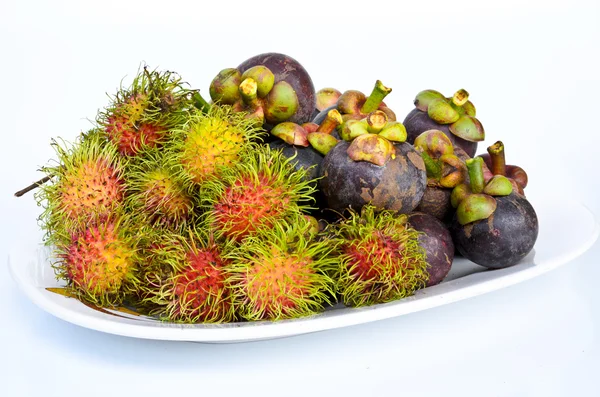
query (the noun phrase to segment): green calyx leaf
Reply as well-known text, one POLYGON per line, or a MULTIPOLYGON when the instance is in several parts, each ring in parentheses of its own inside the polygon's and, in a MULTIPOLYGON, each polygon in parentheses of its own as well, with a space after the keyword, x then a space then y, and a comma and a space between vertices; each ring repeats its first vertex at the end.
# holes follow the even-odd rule
POLYGON ((273 87, 275 78, 273 73, 266 66, 262 65, 257 65, 246 70, 241 76, 242 81, 248 78, 253 79, 257 84, 257 93, 259 98, 263 98, 266 97, 273 87))
POLYGON ((265 117, 268 122, 272 124, 275 124, 286 121, 292 117, 296 112, 299 106, 299 101, 296 93, 292 86, 285 81, 280 81, 273 86, 266 99, 265 113, 265 117))
POLYGON ((439 124, 450 124, 455 122, 460 119, 460 114, 447 102, 445 98, 440 98, 436 99, 433 99, 430 103, 427 111, 430 118, 439 124))
POLYGON ((457 211, 457 217, 460 224, 465 225, 480 220, 486 219, 493 214, 497 206, 496 200, 492 197, 486 194, 472 194, 463 199, 458 206, 457 211))
POLYGON ((479 142, 484 140, 485 136, 485 132, 483 127, 479 120, 474 117, 467 115, 463 115, 449 127, 450 131, 455 135, 465 140, 472 142, 479 142))
POLYGON ((466 184, 463 183, 456 186, 453 190, 450 197, 451 204, 453 208, 457 208, 462 201, 469 195, 472 193, 470 187, 466 184))
POLYGON ((271 134, 281 139, 287 143, 293 145, 299 146, 308 147, 309 145, 307 138, 307 131, 299 125, 295 123, 289 122, 284 122, 279 124, 278 124, 271 130, 271 134))
POLYGON ((506 196, 511 194, 513 190, 513 186, 509 179, 502 175, 496 175, 490 179, 484 189, 483 193, 493 196, 506 196))
POLYGON ((396 142, 405 142, 407 138, 407 132, 405 127, 402 123, 395 121, 388 121, 384 128, 379 132, 379 136, 383 137, 391 141, 396 142))
POLYGON ((395 150, 394 146, 391 142, 384 138, 374 134, 366 134, 358 137, 353 140, 347 151, 348 156, 354 161, 366 161, 379 166, 384 166, 391 157, 395 157, 395 150))
POLYGON ((440 92, 433 90, 425 90, 418 93, 414 101, 414 104, 416 108, 424 112, 428 111, 429 104, 435 99, 442 99, 445 97, 440 92))
POLYGON ((308 133, 307 137, 308 141, 313 148, 323 155, 326 155, 331 149, 337 145, 339 141, 333 136, 329 134, 320 132, 308 133))

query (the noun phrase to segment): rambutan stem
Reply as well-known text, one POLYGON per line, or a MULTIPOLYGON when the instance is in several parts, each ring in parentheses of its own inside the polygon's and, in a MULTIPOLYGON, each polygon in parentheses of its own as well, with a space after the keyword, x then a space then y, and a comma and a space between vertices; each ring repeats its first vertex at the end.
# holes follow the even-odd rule
POLYGON ((491 170, 494 175, 501 175, 506 176, 506 167, 504 147, 503 143, 500 141, 498 141, 486 149, 490 155, 491 163, 491 170))
POLYGON ((360 111, 364 114, 367 114, 377 110, 379 106, 382 102, 385 97, 393 90, 383 85, 383 83, 379 80, 377 80, 374 87, 372 92, 363 105, 360 111))
POLYGON ((14 193, 14 196, 19 197, 20 197, 32 190, 33 190, 47 182, 51 179, 51 176, 46 176, 23 189, 18 191, 14 193))

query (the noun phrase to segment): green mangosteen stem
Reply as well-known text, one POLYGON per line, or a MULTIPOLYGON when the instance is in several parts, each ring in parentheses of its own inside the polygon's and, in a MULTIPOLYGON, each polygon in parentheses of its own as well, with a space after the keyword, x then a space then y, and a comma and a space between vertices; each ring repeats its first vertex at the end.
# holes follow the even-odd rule
POLYGON ((490 155, 492 165, 491 170, 494 175, 501 175, 506 176, 506 167, 504 147, 503 143, 500 140, 495 143, 486 149, 490 155))
POLYGON ((337 109, 333 109, 327 112, 326 118, 323 121, 318 127, 316 131, 324 133, 330 133, 334 131, 339 125, 343 123, 343 120, 341 115, 337 109))
POLYGON ((433 159, 427 152, 423 151, 421 155, 425 164, 427 177, 437 179, 441 178, 442 167, 439 161, 433 159))
POLYGON ((453 95, 452 102, 457 106, 462 106, 467 102, 469 97, 469 93, 465 90, 464 89, 460 89, 453 95))
POLYGON ((246 105, 252 108, 255 108, 259 106, 258 99, 258 85, 256 81, 252 78, 247 78, 239 85, 239 90, 243 100, 246 105))
POLYGON ((471 190, 473 193, 477 194, 481 193, 484 189, 485 185, 483 169, 483 160, 480 156, 475 158, 465 160, 468 171, 470 180, 471 190))
POLYGON ((14 196, 19 197, 20 197, 32 190, 42 185, 47 182, 51 179, 51 176, 46 176, 23 189, 18 191, 14 193, 14 196))
POLYGON ((192 96, 192 99, 196 108, 200 110, 204 113, 206 113, 210 110, 211 106, 202 96, 198 91, 195 91, 192 96))
POLYGON ((378 109, 383 100, 392 90, 392 89, 385 86, 383 84, 380 80, 377 80, 374 88, 372 92, 363 105, 361 109, 361 113, 366 114, 370 113, 378 109))
POLYGON ((377 110, 370 113, 369 114, 366 119, 368 127, 369 133, 379 133, 386 125, 388 121, 387 115, 383 111, 377 110))

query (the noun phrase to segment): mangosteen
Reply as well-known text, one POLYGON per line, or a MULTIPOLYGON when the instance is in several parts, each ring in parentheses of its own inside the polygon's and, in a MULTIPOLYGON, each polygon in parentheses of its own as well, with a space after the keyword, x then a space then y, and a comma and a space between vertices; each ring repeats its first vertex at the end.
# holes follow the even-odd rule
POLYGON ((484 130, 479 120, 475 118, 476 113, 474 105, 468 99, 468 93, 461 89, 455 93, 452 98, 446 98, 440 93, 434 90, 426 90, 418 93, 414 101, 415 107, 406 117, 403 123, 406 127, 408 136, 407 142, 412 143, 422 132, 433 129, 441 131, 448 136, 455 147, 461 147, 471 158, 475 155, 477 148, 477 142, 484 140, 484 130))
POLYGON ((454 154, 454 149, 450 139, 442 131, 436 130, 428 130, 419 135, 414 142, 415 149, 420 153, 423 158, 427 173, 427 187, 420 203, 416 210, 432 215, 444 222, 450 222, 453 214, 453 209, 450 202, 451 192, 453 188, 464 181, 466 177, 466 167, 463 160, 454 154))
POLYGON ((357 137, 351 142, 341 141, 328 152, 321 164, 319 185, 327 200, 328 207, 341 213, 350 208, 358 212, 365 205, 370 203, 379 210, 387 209, 403 213, 408 213, 415 209, 422 197, 426 186, 426 175, 424 162, 412 145, 405 143, 393 143, 385 137, 375 134, 365 134, 357 137))
POLYGON ((446 277, 450 270, 453 262, 455 249, 450 233, 446 227, 440 220, 433 216, 425 213, 418 212, 414 212, 408 215, 408 222, 411 227, 421 233, 418 239, 418 243, 426 252, 427 269, 429 276, 426 286, 428 287, 438 284, 446 277))
POLYGON ((532 250, 538 235, 539 226, 537 216, 532 206, 525 197, 513 191, 513 185, 505 176, 496 175, 485 184, 483 173, 483 159, 479 157, 467 161, 470 180, 470 186, 460 185, 455 188, 452 194, 452 202, 458 206, 450 230, 456 248, 464 257, 482 266, 496 269, 514 265, 522 259, 532 250))
POLYGON ((213 80, 210 87, 210 94, 213 101, 219 104, 230 105, 237 111, 242 111, 246 113, 248 118, 256 119, 257 124, 262 126, 267 130, 280 123, 288 121, 300 124, 310 121, 313 112, 315 108, 315 93, 312 81, 305 69, 295 60, 287 55, 275 53, 265 53, 253 57, 245 61, 236 68, 228 68, 221 71, 213 80))
MULTIPOLYGON (((297 61, 290 56, 279 53, 264 53, 252 57, 241 63, 237 68, 242 73, 256 66, 261 65, 269 69, 274 74, 274 82, 273 91, 280 85, 282 93, 297 97, 297 108, 290 117, 276 117, 278 112, 276 103, 270 104, 269 95, 267 99, 268 104, 265 108, 265 113, 266 121, 272 125, 282 121, 290 121, 299 124, 311 121, 311 117, 316 105, 316 99, 314 86, 311 77, 303 66, 297 61), (288 90, 287 86, 291 87, 291 91, 288 90)), ((284 114, 289 113, 289 109, 285 109, 284 114)))

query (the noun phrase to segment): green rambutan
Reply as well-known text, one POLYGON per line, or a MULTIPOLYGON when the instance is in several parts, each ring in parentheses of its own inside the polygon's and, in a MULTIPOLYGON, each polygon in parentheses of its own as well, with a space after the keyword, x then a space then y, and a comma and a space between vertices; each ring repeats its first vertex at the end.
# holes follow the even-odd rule
POLYGON ((206 219, 209 227, 215 229, 215 234, 238 242, 262 228, 269 228, 275 225, 278 221, 286 219, 293 223, 302 215, 302 211, 311 209, 303 203, 310 202, 314 188, 306 176, 307 171, 303 169, 296 170, 291 159, 285 157, 278 151, 272 150, 267 146, 258 146, 242 154, 244 161, 223 169, 219 178, 203 184, 202 199, 207 205, 206 219))
POLYGON ((144 157, 130 164, 125 175, 127 183, 127 200, 128 206, 131 210, 147 220, 150 225, 157 226, 163 226, 175 229, 184 227, 194 215, 194 194, 191 189, 192 184, 181 171, 181 165, 166 153, 155 150, 148 151, 144 157))
POLYGON ((146 270, 145 279, 149 281, 145 286, 145 298, 143 303, 156 305, 151 313, 165 320, 190 323, 203 322, 225 322, 234 320, 235 313, 231 291, 227 282, 228 260, 223 257, 223 252, 227 251, 229 246, 216 244, 213 238, 206 238, 206 233, 190 229, 187 235, 164 233, 158 237, 154 249, 153 266, 146 270))
POLYGON ((192 112, 188 120, 181 130, 175 131, 174 150, 188 177, 199 185, 210 178, 218 176, 221 168, 230 166, 240 160, 240 153, 246 149, 252 142, 260 138, 263 133, 262 129, 256 127, 252 121, 244 117, 243 113, 235 113, 229 106, 213 106, 205 113, 198 111, 192 112))
POLYGON ((63 228, 85 226, 89 221, 111 216, 123 202, 124 192, 123 166, 115 147, 106 141, 95 129, 81 136, 74 145, 61 145, 54 140, 52 144, 58 156, 57 165, 46 167, 42 169, 48 176, 52 177, 52 182, 44 185, 36 196, 39 203, 46 209, 39 219, 50 234, 59 229, 63 228))
POLYGON ((119 305, 139 281, 136 278, 138 260, 137 241, 130 229, 122 220, 116 220, 112 218, 89 223, 85 228, 74 232, 70 235, 54 236, 53 240, 56 245, 55 255, 57 260, 53 265, 58 278, 66 280, 73 293, 81 299, 102 307, 119 305))
POLYGON ((337 276, 338 287, 343 303, 349 306, 362 306, 393 301, 413 294, 417 289, 424 288, 428 277, 426 258, 425 252, 418 242, 419 233, 407 224, 407 216, 390 211, 375 212, 375 208, 369 205, 363 207, 360 215, 352 211, 350 217, 337 224, 333 224, 328 230, 335 237, 331 240, 338 244, 339 265, 337 276))
POLYGON ((160 72, 155 70, 149 71, 145 66, 137 75, 128 89, 121 88, 112 99, 112 104, 99 114, 97 121, 110 141, 118 147, 119 153, 125 156, 134 156, 145 149, 159 146, 165 142, 170 130, 183 124, 187 118, 187 113, 193 106, 192 95, 193 91, 184 88, 184 84, 178 75, 170 71, 160 72))
POLYGON ((249 237, 236 249, 225 257, 232 261, 230 281, 235 295, 235 301, 241 316, 248 320, 277 320, 285 318, 294 318, 312 314, 322 311, 326 305, 333 303, 332 298, 335 294, 335 282, 330 275, 336 268, 337 259, 329 254, 336 246, 328 241, 321 241, 311 237, 311 223, 304 217, 297 223, 278 222, 269 229, 262 229, 255 235, 249 237))

